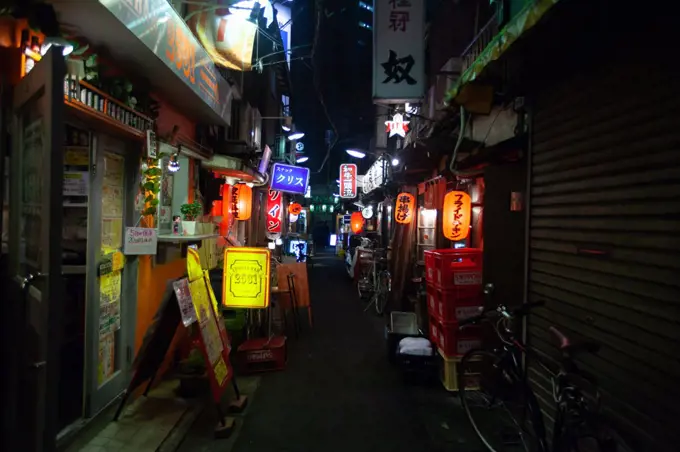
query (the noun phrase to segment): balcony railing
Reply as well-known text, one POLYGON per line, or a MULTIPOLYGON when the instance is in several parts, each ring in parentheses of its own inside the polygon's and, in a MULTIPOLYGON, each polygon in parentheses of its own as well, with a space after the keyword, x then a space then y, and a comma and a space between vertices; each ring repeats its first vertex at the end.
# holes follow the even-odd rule
POLYGON ((495 13, 475 37, 468 47, 463 52, 461 56, 462 62, 462 69, 463 73, 472 65, 492 41, 499 31, 498 19, 495 13))

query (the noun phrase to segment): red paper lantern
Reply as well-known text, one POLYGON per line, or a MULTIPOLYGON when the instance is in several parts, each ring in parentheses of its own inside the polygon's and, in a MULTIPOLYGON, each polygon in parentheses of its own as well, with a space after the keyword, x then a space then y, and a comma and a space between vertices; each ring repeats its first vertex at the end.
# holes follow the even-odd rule
POLYGON ((232 192, 232 186, 228 184, 224 184, 222 187, 222 220, 220 224, 220 236, 227 236, 231 227, 233 221, 232 198, 231 200, 232 192))
POLYGON ((453 191, 446 194, 444 201, 442 225, 443 223, 443 233, 446 238, 453 241, 459 241, 468 238, 471 220, 471 198, 469 194, 461 191, 453 191))
POLYGON ((232 208, 235 219, 242 221, 250 219, 252 211, 252 188, 245 184, 235 184, 232 189, 232 200, 233 204, 232 208))
POLYGON ((362 231, 364 224, 364 219, 361 212, 354 212, 351 216, 350 221, 352 232, 356 234, 360 233, 362 231))
POLYGON ((397 223, 402 224, 409 224, 413 220, 415 205, 415 199, 413 195, 408 193, 401 193, 396 197, 395 219, 397 223))
POLYGON ((290 214, 294 215, 298 215, 300 214, 302 210, 302 206, 298 203, 292 203, 291 205, 290 203, 288 210, 290 214))

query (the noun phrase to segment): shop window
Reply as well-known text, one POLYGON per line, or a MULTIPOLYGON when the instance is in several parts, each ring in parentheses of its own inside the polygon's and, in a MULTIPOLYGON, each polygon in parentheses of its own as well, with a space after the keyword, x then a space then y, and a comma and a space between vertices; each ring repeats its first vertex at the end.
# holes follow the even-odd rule
POLYGON ((436 248, 436 228, 437 210, 433 209, 425 209, 421 207, 418 211, 417 240, 417 261, 424 261, 424 251, 436 248))

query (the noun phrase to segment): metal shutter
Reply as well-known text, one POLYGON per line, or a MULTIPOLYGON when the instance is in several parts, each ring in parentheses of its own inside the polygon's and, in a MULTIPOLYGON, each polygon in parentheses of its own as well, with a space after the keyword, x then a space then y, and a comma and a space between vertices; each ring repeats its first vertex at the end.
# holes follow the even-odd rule
MULTIPOLYGON (((532 130, 528 300, 548 302, 529 319, 528 341, 548 356, 556 357, 557 350, 547 328, 553 324, 573 338, 586 337, 603 344, 600 353, 580 357, 582 368, 598 376, 604 406, 625 431, 639 441, 638 450, 676 450, 680 434, 676 424, 680 414, 680 218, 680 75, 654 66, 650 59, 646 64, 614 65, 608 62, 557 83, 535 97, 532 130)), ((530 366, 529 376, 548 418, 554 413, 550 382, 539 370, 530 366)))

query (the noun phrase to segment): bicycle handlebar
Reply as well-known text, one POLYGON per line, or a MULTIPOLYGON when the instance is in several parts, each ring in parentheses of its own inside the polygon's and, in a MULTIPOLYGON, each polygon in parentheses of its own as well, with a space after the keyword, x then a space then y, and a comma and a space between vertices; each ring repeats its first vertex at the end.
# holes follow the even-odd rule
POLYGON ((539 301, 535 302, 526 303, 521 306, 510 311, 509 311, 502 304, 494 308, 489 308, 483 309, 481 313, 477 315, 460 321, 459 324, 459 329, 467 325, 476 324, 487 318, 492 312, 507 318, 522 317, 529 314, 532 309, 545 305, 545 301, 539 301))

